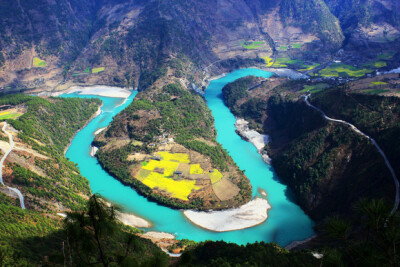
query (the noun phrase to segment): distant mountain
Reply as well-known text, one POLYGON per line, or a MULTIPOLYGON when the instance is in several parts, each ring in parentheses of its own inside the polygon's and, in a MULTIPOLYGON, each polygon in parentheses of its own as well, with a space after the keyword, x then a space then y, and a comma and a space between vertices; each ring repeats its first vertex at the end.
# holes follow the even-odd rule
POLYGON ((361 39, 365 45, 368 41, 383 42, 394 38, 399 37, 400 17, 400 2, 395 0, 326 0, 327 5, 331 11, 340 21, 341 28, 349 41, 353 41, 357 46, 362 42, 356 41, 361 39))
POLYGON ((248 60, 258 60, 281 53, 316 60, 325 58, 348 43, 389 42, 399 36, 399 4, 395 1, 362 1, 314 0, 310 1, 290 0, 263 1, 259 0, 206 0, 198 1, 154 0, 150 1, 130 0, 96 1, 92 0, 76 1, 67 0, 55 1, 40 0, 36 1, 2 1, 0 10, 0 86, 9 90, 38 88, 59 90, 74 84, 84 83, 89 84, 98 83, 148 88, 171 68, 175 77, 181 78, 188 84, 193 82, 200 84, 203 71, 217 72, 226 67, 249 64, 248 60))

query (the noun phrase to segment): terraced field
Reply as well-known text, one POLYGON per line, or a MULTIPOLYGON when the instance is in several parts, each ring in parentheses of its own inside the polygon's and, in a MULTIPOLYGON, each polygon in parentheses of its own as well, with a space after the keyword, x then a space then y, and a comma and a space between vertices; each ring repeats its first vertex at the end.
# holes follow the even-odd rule
POLYGON ((220 181, 223 177, 223 175, 216 169, 214 169, 214 171, 208 174, 208 175, 211 180, 212 184, 214 184, 220 181))
POLYGON ((258 41, 254 42, 246 42, 241 44, 243 48, 250 50, 258 49, 259 48, 263 47, 264 43, 264 41, 258 41))
POLYGON ((291 64, 302 63, 296 60, 292 60, 292 59, 287 57, 283 58, 279 58, 275 59, 275 62, 272 58, 268 57, 263 57, 267 67, 280 68, 284 68, 291 64))
POLYGON ((147 162, 142 162, 140 170, 135 174, 135 178, 142 182, 144 184, 152 189, 157 189, 165 192, 172 197, 182 200, 187 201, 189 200, 189 195, 194 191, 201 189, 203 187, 196 185, 197 179, 210 179, 212 184, 214 184, 222 179, 223 175, 216 169, 210 172, 203 170, 200 164, 192 164, 188 154, 184 153, 157 152, 155 157, 147 162))
POLYGON ((33 60, 33 66, 36 67, 46 67, 47 65, 47 63, 43 60, 37 57, 34 57, 33 60))
POLYGON ((99 73, 104 71, 106 69, 103 67, 99 67, 97 68, 93 68, 92 71, 93 74, 99 73))
POLYGON ((362 68, 357 68, 353 66, 348 65, 339 63, 335 63, 328 67, 319 71, 319 76, 328 77, 337 77, 342 76, 357 77, 361 77, 373 71, 372 69, 362 68))
POLYGON ((0 112, 0 121, 10 119, 15 119, 23 115, 23 113, 12 110, 13 111, 8 111, 0 112))

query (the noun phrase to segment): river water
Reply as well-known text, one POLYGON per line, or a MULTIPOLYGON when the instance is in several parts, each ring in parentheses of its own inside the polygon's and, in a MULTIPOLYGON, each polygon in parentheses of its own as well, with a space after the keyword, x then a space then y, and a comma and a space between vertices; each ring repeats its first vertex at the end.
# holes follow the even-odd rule
MULTIPOLYGON (((196 241, 215 240, 222 240, 239 244, 253 243, 257 241, 274 242, 284 246, 295 240, 303 240, 315 234, 312 229, 313 223, 292 200, 286 186, 281 183, 271 167, 264 162, 253 145, 241 139, 235 132, 234 124, 235 118, 224 104, 221 97, 221 90, 224 85, 241 77, 252 75, 269 78, 272 73, 256 69, 241 69, 233 72, 219 79, 212 81, 206 91, 205 98, 215 118, 215 124, 218 134, 217 139, 229 153, 237 164, 249 178, 253 187, 253 197, 258 194, 258 188, 264 189, 268 194, 267 198, 273 208, 268 212, 268 220, 260 225, 247 229, 229 232, 218 233, 202 229, 189 222, 180 211, 161 206, 139 195, 131 188, 123 185, 103 170, 96 159, 90 156, 90 145, 94 138, 94 132, 110 124, 112 118, 132 102, 136 93, 132 94, 127 100, 116 98, 99 97, 103 102, 102 113, 92 121, 74 137, 66 154, 69 159, 78 164, 82 175, 88 179, 93 193, 99 193, 112 202, 122 207, 125 212, 130 212, 146 219, 154 225, 150 230, 172 233, 179 239, 188 239, 196 241)), ((95 97, 70 94, 62 97, 95 97)))

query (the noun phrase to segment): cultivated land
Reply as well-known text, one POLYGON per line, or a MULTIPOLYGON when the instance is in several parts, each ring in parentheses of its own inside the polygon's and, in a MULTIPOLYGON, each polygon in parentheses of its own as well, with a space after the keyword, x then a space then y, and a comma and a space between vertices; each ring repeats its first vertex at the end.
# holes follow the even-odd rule
POLYGON ((26 112, 26 109, 24 107, 20 106, 21 107, 11 108, 6 110, 0 111, 0 120, 16 119, 21 116, 26 112))
MULTIPOLYGON (((173 141, 171 137, 163 139, 161 136, 158 140, 163 143, 158 146, 155 152, 149 154, 141 151, 132 153, 127 156, 128 163, 131 170, 129 179, 138 181, 150 189, 152 193, 179 203, 186 204, 202 202, 196 205, 192 208, 202 208, 202 206, 214 207, 216 209, 229 206, 240 191, 239 187, 233 182, 227 172, 221 172, 217 169, 212 167, 211 159, 197 152, 189 150, 173 141)), ((105 151, 115 151, 122 143, 115 142, 104 147, 105 151)), ((97 140, 101 143, 103 139, 101 136, 97 140)))
POLYGON ((97 135, 93 144, 100 148, 96 155, 103 167, 119 180, 136 188, 142 194, 165 205, 178 208, 207 209, 222 209, 243 204, 251 199, 251 186, 248 180, 238 168, 224 149, 216 142, 212 116, 201 96, 186 91, 179 84, 170 84, 165 86, 159 91, 139 93, 131 106, 119 114, 106 130, 97 135))
POLYGON ((47 65, 45 61, 37 57, 34 57, 33 60, 33 66, 36 67, 46 67, 47 65))

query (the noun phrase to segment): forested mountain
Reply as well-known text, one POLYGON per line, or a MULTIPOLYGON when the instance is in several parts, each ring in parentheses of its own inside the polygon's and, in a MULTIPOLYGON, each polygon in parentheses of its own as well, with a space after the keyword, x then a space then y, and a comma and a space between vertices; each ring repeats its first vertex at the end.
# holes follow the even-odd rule
MULTIPOLYGON (((225 102, 236 116, 249 120, 251 128, 271 135, 271 141, 265 148, 272 159, 272 164, 280 177, 289 184, 301 206, 316 220, 320 221, 334 214, 339 214, 352 217, 352 205, 362 198, 385 198, 389 202, 393 201, 395 194, 392 176, 383 159, 377 150, 369 140, 353 131, 351 127, 336 122, 330 122, 323 118, 320 113, 306 105, 304 98, 305 88, 314 88, 306 81, 289 81, 283 80, 279 83, 267 82, 254 90, 248 91, 258 80, 254 77, 245 77, 225 86, 223 92, 225 102)), ((330 117, 347 121, 355 125, 365 133, 373 137, 383 149, 391 162, 396 163, 400 154, 395 136, 399 130, 398 113, 399 101, 397 97, 387 97, 356 93, 345 86, 322 90, 311 95, 312 103, 323 110, 330 117)), ((394 165, 395 172, 400 173, 398 167, 394 165)))

